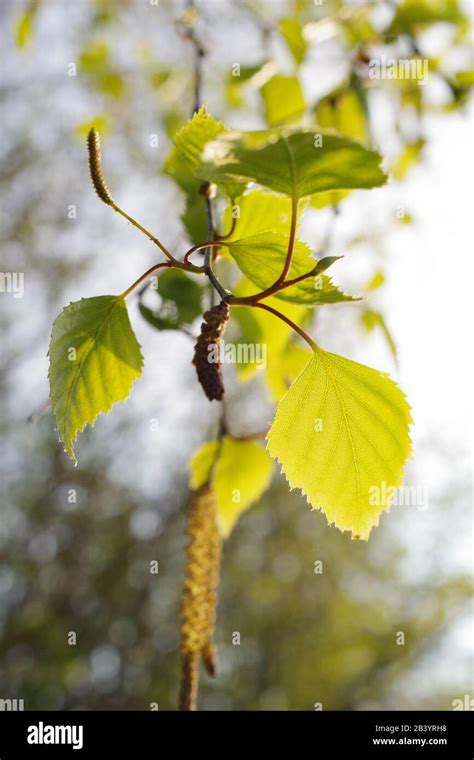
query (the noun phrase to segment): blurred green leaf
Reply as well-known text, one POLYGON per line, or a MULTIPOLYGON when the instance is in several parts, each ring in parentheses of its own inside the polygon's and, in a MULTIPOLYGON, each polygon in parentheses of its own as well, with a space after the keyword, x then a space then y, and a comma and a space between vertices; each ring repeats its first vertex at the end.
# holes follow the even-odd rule
POLYGON ((191 470, 190 487, 195 490, 205 483, 209 477, 214 462, 217 461, 211 480, 211 484, 217 500, 217 517, 221 534, 224 538, 228 538, 240 516, 254 503, 258 500, 270 484, 273 468, 272 461, 262 446, 252 441, 241 441, 226 435, 220 443, 214 441, 205 443, 194 456, 191 462, 191 470))
POLYGON ((238 72, 231 69, 225 81, 225 95, 228 104, 234 108, 240 108, 244 103, 242 95, 245 85, 249 84, 254 76, 261 70, 264 63, 260 63, 252 66, 239 66, 238 72))
POLYGON ((427 25, 438 22, 458 22, 462 17, 457 0, 403 0, 396 6, 396 11, 389 28, 388 32, 393 35, 399 35, 405 33, 414 33, 427 25))
POLYGON ((306 103, 302 89, 297 77, 292 76, 275 75, 261 87, 261 93, 263 100, 265 119, 268 125, 272 127, 290 123, 298 122, 306 107, 306 103))
POLYGON ((307 43, 303 35, 301 25, 297 19, 293 18, 285 18, 280 21, 279 26, 280 31, 290 50, 297 65, 300 65, 303 61, 305 57, 307 49, 307 43))
POLYGON ((368 309, 362 311, 360 317, 362 323, 367 332, 372 332, 376 327, 380 328, 385 339, 390 352, 396 363, 398 363, 398 353, 396 344, 383 316, 380 312, 375 311, 368 309))
POLYGON ((33 23, 35 12, 30 9, 28 9, 19 16, 16 27, 16 43, 19 49, 25 48, 31 40, 32 34, 33 23))
POLYGON ((343 135, 364 142, 367 138, 367 117, 366 104, 364 100, 365 95, 360 88, 356 89, 352 88, 339 89, 319 101, 315 110, 316 119, 319 126, 323 129, 334 129, 343 135))
POLYGON ((396 161, 391 170, 393 177, 399 181, 403 180, 409 171, 419 160, 425 144, 425 140, 421 138, 414 143, 406 144, 401 154, 396 161))

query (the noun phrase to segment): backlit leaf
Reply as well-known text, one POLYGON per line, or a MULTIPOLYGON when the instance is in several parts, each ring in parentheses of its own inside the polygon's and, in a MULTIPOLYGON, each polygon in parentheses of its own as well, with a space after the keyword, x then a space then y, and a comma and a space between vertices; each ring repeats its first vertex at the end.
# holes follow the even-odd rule
MULTIPOLYGON (((241 270, 250 280, 264 290, 275 282, 281 273, 286 256, 288 244, 287 237, 273 232, 265 232, 234 241, 226 241, 225 245, 241 270)), ((337 259, 333 257, 309 277, 275 294, 277 298, 287 301, 309 305, 336 303, 355 300, 338 289, 321 271, 337 259)), ((293 279, 314 270, 318 265, 318 261, 311 257, 311 251, 305 243, 297 241, 295 245, 292 263, 287 279, 293 279)))
POLYGON ((66 307, 54 322, 49 350, 50 366, 49 370, 50 392, 53 412, 59 437, 70 457, 75 461, 74 444, 77 434, 88 424, 93 425, 98 414, 108 412, 114 404, 127 398, 133 383, 141 374, 143 362, 140 347, 131 327, 125 302, 121 296, 102 296, 79 300, 66 307))
POLYGON ((322 509, 330 523, 343 530, 351 530, 354 538, 367 539, 373 526, 378 524, 380 513, 389 508, 393 490, 401 485, 405 463, 411 452, 411 443, 409 435, 410 410, 404 394, 388 376, 375 370, 319 348, 279 404, 267 438, 269 453, 280 463, 291 488, 300 488, 314 509, 322 509))
POLYGON ((288 235, 291 217, 291 200, 286 196, 280 195, 259 189, 248 193, 237 199, 234 204, 230 203, 225 210, 223 217, 223 223, 224 233, 231 229, 234 214, 236 217, 236 222, 234 230, 228 240, 236 240, 262 232, 271 231, 288 235))
POLYGON ((357 142, 332 134, 319 133, 315 130, 284 130, 284 134, 276 130, 243 133, 230 132, 207 144, 204 150, 203 159, 208 171, 208 177, 221 182, 252 181, 298 199, 319 192, 360 188, 371 188, 385 184, 387 177, 380 167, 381 157, 378 153, 367 149, 357 142))

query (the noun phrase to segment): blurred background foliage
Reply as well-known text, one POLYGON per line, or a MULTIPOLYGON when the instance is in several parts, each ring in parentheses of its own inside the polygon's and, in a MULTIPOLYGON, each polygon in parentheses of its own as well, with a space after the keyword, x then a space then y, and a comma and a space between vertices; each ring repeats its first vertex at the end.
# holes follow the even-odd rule
MULTIPOLYGON (((161 279, 158 292, 144 292, 131 311, 147 360, 147 372, 129 402, 82 436, 79 468, 73 468, 58 445, 49 414, 35 415, 47 394, 46 355, 51 322, 65 303, 83 296, 119 292, 154 261, 149 245, 96 202, 89 185, 84 138, 92 124, 103 134, 106 177, 122 206, 159 234, 171 250, 183 250, 206 234, 203 207, 162 171, 175 135, 195 106, 195 55, 202 70, 202 98, 215 117, 238 129, 299 123, 337 130, 381 149, 393 178, 388 215, 370 213, 363 193, 319 195, 305 214, 305 234, 318 253, 364 253, 343 284, 376 297, 350 314, 355 324, 341 342, 367 337, 367 345, 392 368, 398 352, 382 307, 387 241, 400 225, 414 224, 409 208, 397 206, 397 188, 424 159, 432 121, 466 109, 471 78, 467 15, 455 0, 403 0, 399 3, 216 0, 140 2, 136 0, 77 0, 66 5, 56 0, 6 0, 1 3, 3 124, 1 194, 2 271, 25 272, 25 299, 2 296, 1 432, 2 516, 0 523, 0 698, 24 698, 26 709, 150 709, 175 709, 178 689, 178 603, 182 580, 188 458, 216 427, 216 411, 202 396, 189 363, 205 295, 198 284, 174 272, 161 279), (429 60, 429 86, 406 80, 371 80, 368 62, 376 56, 429 60), (76 632, 77 645, 68 644, 68 632, 76 632), (159 574, 149 573, 153 561, 159 562, 159 574)), ((217 681, 203 678, 201 708, 216 709, 333 709, 450 709, 452 700, 470 690, 469 655, 463 641, 470 584, 467 563, 454 561, 458 545, 447 524, 465 525, 469 488, 464 459, 439 439, 421 448, 432 469, 448 472, 444 486, 431 493, 429 512, 394 507, 366 545, 357 543, 333 529, 278 477, 259 503, 243 517, 225 546, 217 630, 222 673, 217 681), (240 632, 241 646, 232 645, 233 632, 240 632)), ((272 403, 258 376, 242 386, 228 373, 229 415, 234 432, 250 434, 271 417, 272 403)), ((338 324, 318 315, 319 332, 338 341, 338 324)), ((333 313, 343 316, 356 307, 340 305, 333 313)))

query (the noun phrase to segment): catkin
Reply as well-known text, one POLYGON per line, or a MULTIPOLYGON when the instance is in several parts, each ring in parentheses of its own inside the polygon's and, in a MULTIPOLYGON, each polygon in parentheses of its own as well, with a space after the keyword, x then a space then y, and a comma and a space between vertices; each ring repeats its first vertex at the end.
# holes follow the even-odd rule
POLYGON ((112 199, 103 175, 101 159, 100 138, 98 133, 93 127, 89 132, 87 141, 88 145, 89 165, 91 179, 95 190, 100 199, 107 204, 112 204, 112 199))
POLYGON ((219 354, 220 342, 229 318, 229 307, 224 301, 203 314, 204 321, 201 325, 201 332, 196 341, 193 364, 196 368, 199 381, 206 395, 209 400, 221 400, 224 394, 224 387, 222 378, 221 363, 219 354), (211 357, 210 352, 214 348, 215 356, 211 357))
POLYGON ((180 701, 180 710, 195 710, 196 706, 199 672, 199 663, 202 658, 209 673, 215 676, 217 669, 217 658, 213 642, 222 541, 220 537, 216 517, 216 497, 209 484, 203 486, 192 494, 189 505, 187 529, 188 542, 186 556, 185 578, 181 606, 181 640, 182 674, 180 701))

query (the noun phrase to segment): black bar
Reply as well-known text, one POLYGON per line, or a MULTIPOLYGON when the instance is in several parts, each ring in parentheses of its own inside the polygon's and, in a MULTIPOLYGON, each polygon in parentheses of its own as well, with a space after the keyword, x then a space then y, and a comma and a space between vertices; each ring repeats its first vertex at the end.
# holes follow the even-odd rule
POLYGON ((25 757, 52 758, 114 757, 153 758, 168 756, 175 751, 180 753, 186 748, 195 751, 225 754, 228 748, 248 753, 258 746, 265 750, 265 757, 273 749, 282 755, 286 746, 292 755, 296 755, 305 747, 311 758, 331 758, 333 752, 360 752, 362 757, 391 757, 448 758, 472 760, 474 752, 472 711, 423 712, 407 711, 392 712, 204 712, 200 713, 75 711, 0 712, 0 760, 21 760, 25 757), (50 739, 60 742, 55 744, 48 743, 50 739))

